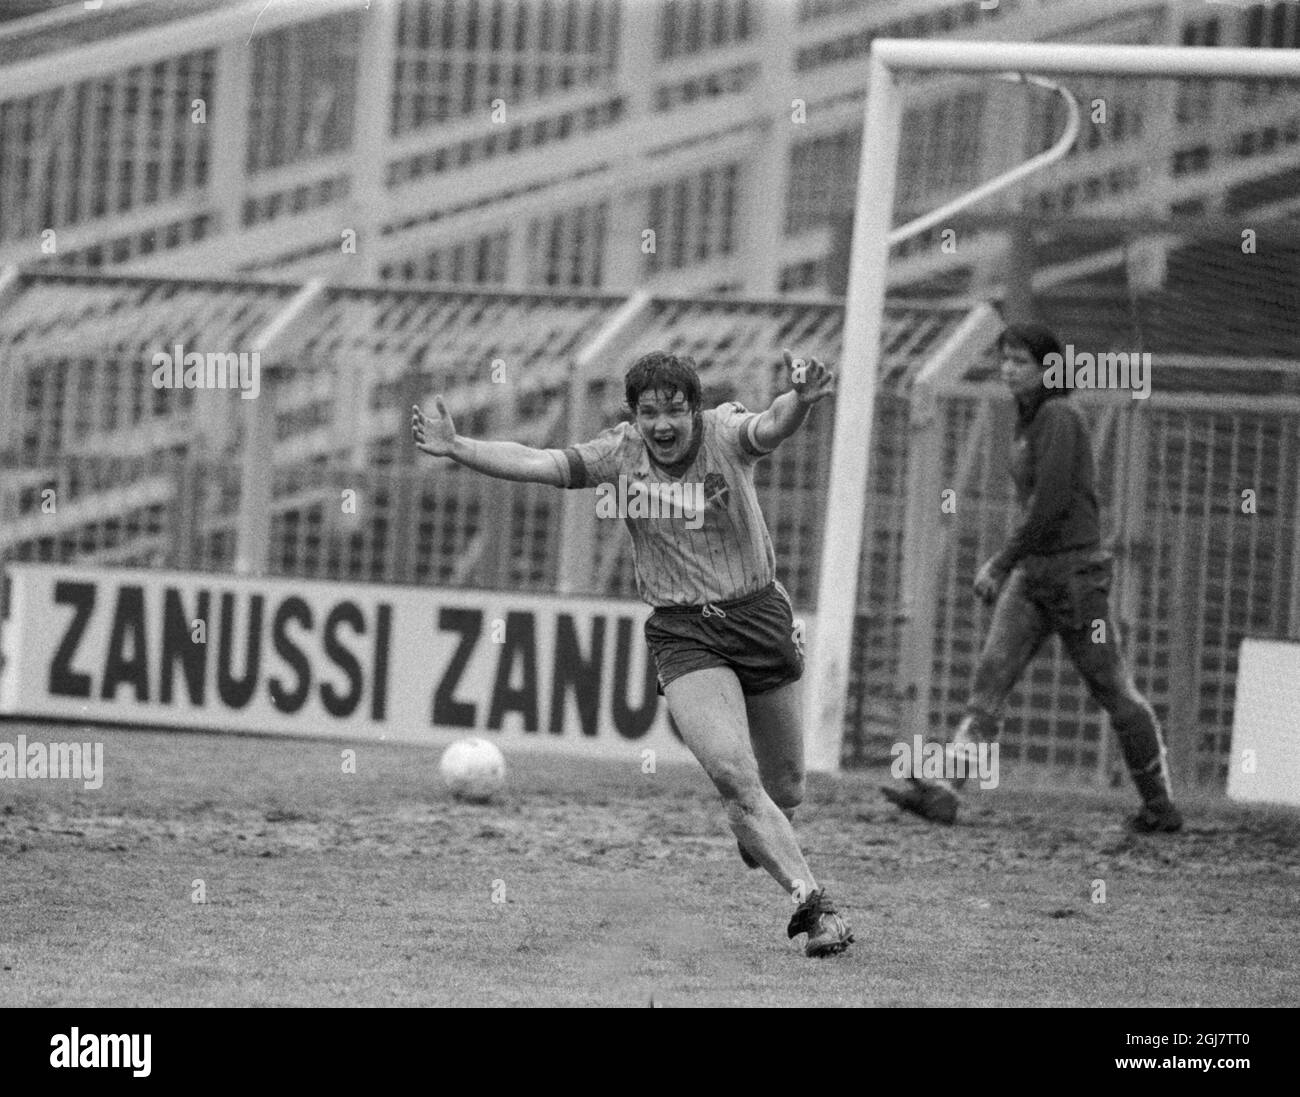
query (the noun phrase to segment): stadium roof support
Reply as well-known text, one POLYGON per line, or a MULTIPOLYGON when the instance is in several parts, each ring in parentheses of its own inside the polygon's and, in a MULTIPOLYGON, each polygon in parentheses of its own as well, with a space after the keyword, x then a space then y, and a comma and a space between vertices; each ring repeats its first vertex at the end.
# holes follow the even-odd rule
MULTIPOLYGON (((1294 542, 1292 554, 1292 566, 1288 628, 1288 635, 1290 639, 1300 641, 1300 547, 1300 519, 1294 525, 1294 542)), ((1297 431, 1297 439, 1300 440, 1300 431, 1297 431)), ((1300 493, 1300 484, 1297 484, 1297 492, 1300 493)))
MULTIPOLYGON (((49 31, 34 43, 38 48, 33 56, 13 58, 0 67, 0 98, 19 95, 37 88, 52 87, 120 71, 124 55, 136 64, 148 64, 192 48, 195 43, 223 39, 251 41, 254 33, 263 35, 301 20, 302 5, 259 0, 187 0, 182 19, 162 8, 162 18, 143 18, 133 22, 129 7, 114 11, 111 3, 95 16, 88 13, 81 4, 71 4, 51 15, 49 31), (50 50, 58 49, 58 61, 51 63, 50 50)), ((311 0, 312 14, 317 17, 357 9, 357 0, 311 0)))
POLYGON ((894 78, 900 72, 1077 74, 1167 77, 1300 79, 1300 53, 1291 50, 1129 46, 1092 43, 1080 45, 880 39, 873 42, 868 61, 868 86, 846 307, 842 375, 837 407, 829 477, 841 504, 828 506, 819 577, 816 629, 812 638, 809 682, 804 698, 808 766, 832 772, 839 768, 857 601, 843 593, 857 590, 865 521, 860 509, 866 490, 888 264, 888 242, 897 180, 903 95, 894 78))
MULTIPOLYGON (((244 410, 246 427, 237 533, 236 572, 241 575, 263 575, 266 571, 269 546, 274 473, 275 417, 276 385, 269 384, 259 388, 258 396, 247 403, 244 410)), ((270 321, 253 342, 253 351, 259 363, 262 355, 275 353, 321 302, 327 289, 325 280, 317 279, 306 284, 270 321)))
MULTIPOLYGON (((5 362, 0 368, 0 419, 6 424, 12 424, 17 417, 14 407, 14 383, 13 372, 5 362)), ((6 310, 22 291, 22 283, 19 269, 15 266, 10 265, 0 268, 0 310, 6 310)), ((0 443, 0 453, 5 448, 0 443)), ((0 339, 0 350, 4 342, 0 339)))
MULTIPOLYGON (((902 616, 902 641, 899 655, 900 687, 906 706, 905 725, 897 730, 902 737, 924 734, 933 668, 934 634, 939 585, 936 573, 945 564, 951 540, 947 530, 938 539, 928 534, 925 511, 939 502, 946 487, 962 495, 970 476, 972 461, 966 460, 955 484, 942 482, 946 424, 936 413, 937 390, 965 367, 970 347, 990 342, 1001 321, 991 305, 978 306, 949 334, 917 376, 912 388, 909 420, 911 457, 909 461, 902 548, 902 569, 899 612, 902 616)), ((981 401, 979 415, 987 414, 987 404, 981 401)))
MULTIPOLYGON (((570 368, 568 437, 572 443, 592 437, 604 426, 590 400, 590 389, 598 371, 610 361, 620 359, 638 333, 644 328, 652 300, 651 295, 643 291, 629 298, 578 353, 570 368)), ((583 497, 585 493, 567 492, 564 500, 558 569, 558 592, 567 594, 581 591, 589 584, 591 568, 596 556, 595 510, 591 500, 583 497)))

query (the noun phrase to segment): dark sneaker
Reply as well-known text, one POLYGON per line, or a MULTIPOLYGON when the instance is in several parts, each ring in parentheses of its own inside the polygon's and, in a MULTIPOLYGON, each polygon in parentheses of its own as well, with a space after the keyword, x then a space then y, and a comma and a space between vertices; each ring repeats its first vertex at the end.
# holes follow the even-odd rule
POLYGON ((760 863, 752 856, 738 840, 737 842, 738 850, 742 860, 748 869, 757 869, 761 867, 760 863))
POLYGON ((854 940, 850 925, 836 910, 822 889, 813 892, 799 905, 788 926, 788 937, 792 939, 800 933, 806 933, 805 954, 810 957, 821 957, 843 952, 854 940))
POLYGON ((1140 812, 1128 821, 1129 830, 1138 833, 1172 833, 1180 831, 1183 826, 1183 818, 1177 808, 1171 803, 1167 802, 1163 805, 1145 804, 1140 812))
POLYGON ((929 821, 949 825, 955 821, 958 805, 958 798, 951 790, 939 785, 913 782, 901 788, 894 786, 880 786, 885 797, 897 806, 929 821))

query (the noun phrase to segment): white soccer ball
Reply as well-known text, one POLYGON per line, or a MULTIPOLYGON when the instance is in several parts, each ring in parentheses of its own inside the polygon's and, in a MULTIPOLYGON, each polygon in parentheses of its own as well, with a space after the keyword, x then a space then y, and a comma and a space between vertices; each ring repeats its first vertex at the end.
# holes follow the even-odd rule
POLYGON ((505 760, 499 748, 491 741, 480 738, 465 738, 452 743, 443 753, 439 768, 442 779, 455 798, 474 803, 486 803, 505 787, 505 760))

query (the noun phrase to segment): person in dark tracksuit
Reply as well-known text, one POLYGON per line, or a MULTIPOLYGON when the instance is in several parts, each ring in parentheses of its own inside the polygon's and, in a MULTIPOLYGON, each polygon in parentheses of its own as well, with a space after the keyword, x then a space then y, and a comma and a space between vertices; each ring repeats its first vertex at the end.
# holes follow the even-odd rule
POLYGON ((1067 398, 1070 388, 1047 386, 1044 375, 1050 354, 1064 354, 1056 335, 1040 325, 1010 325, 999 338, 1002 376, 1016 398, 1017 412, 1011 471, 1024 517, 1003 549, 983 565, 974 582, 975 594, 987 603, 996 602, 990 630, 980 655, 964 717, 947 748, 944 778, 911 777, 907 786, 881 789, 898 806, 935 822, 955 821, 962 768, 952 764, 955 754, 965 751, 970 759, 978 743, 996 741, 1007 697, 1043 642, 1054 632, 1096 701, 1108 714, 1143 806, 1129 824, 1135 832, 1172 832, 1181 829, 1183 819, 1172 801, 1160 726, 1150 705, 1137 689, 1126 666, 1109 606, 1114 559, 1101 545, 1095 467, 1086 420, 1067 398))

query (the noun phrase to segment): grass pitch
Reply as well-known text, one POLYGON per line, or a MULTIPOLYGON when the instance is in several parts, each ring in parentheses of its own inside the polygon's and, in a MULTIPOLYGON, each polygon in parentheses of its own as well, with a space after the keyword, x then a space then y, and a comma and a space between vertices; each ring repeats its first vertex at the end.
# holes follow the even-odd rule
POLYGON ((940 829, 900 814, 875 791, 884 771, 813 780, 797 825, 814 870, 855 926, 857 943, 843 956, 812 962, 784 935, 792 904, 765 872, 744 869, 717 797, 698 768, 668 767, 643 775, 636 751, 622 765, 507 752, 510 790, 502 803, 477 808, 452 802, 437 783, 437 750, 425 747, 7 724, 0 739, 103 741, 106 777, 102 789, 86 792, 77 781, 0 780, 0 849, 4 866, 0 928, 0 1006, 506 1005, 870 1005, 1294 1006, 1300 1003, 1300 958, 1293 936, 1300 909, 1300 813, 1184 798, 1189 830, 1174 837, 1130 838, 1120 824, 1135 806, 1131 792, 972 792, 958 826, 940 829), (341 750, 356 750, 356 773, 343 773, 341 750))

